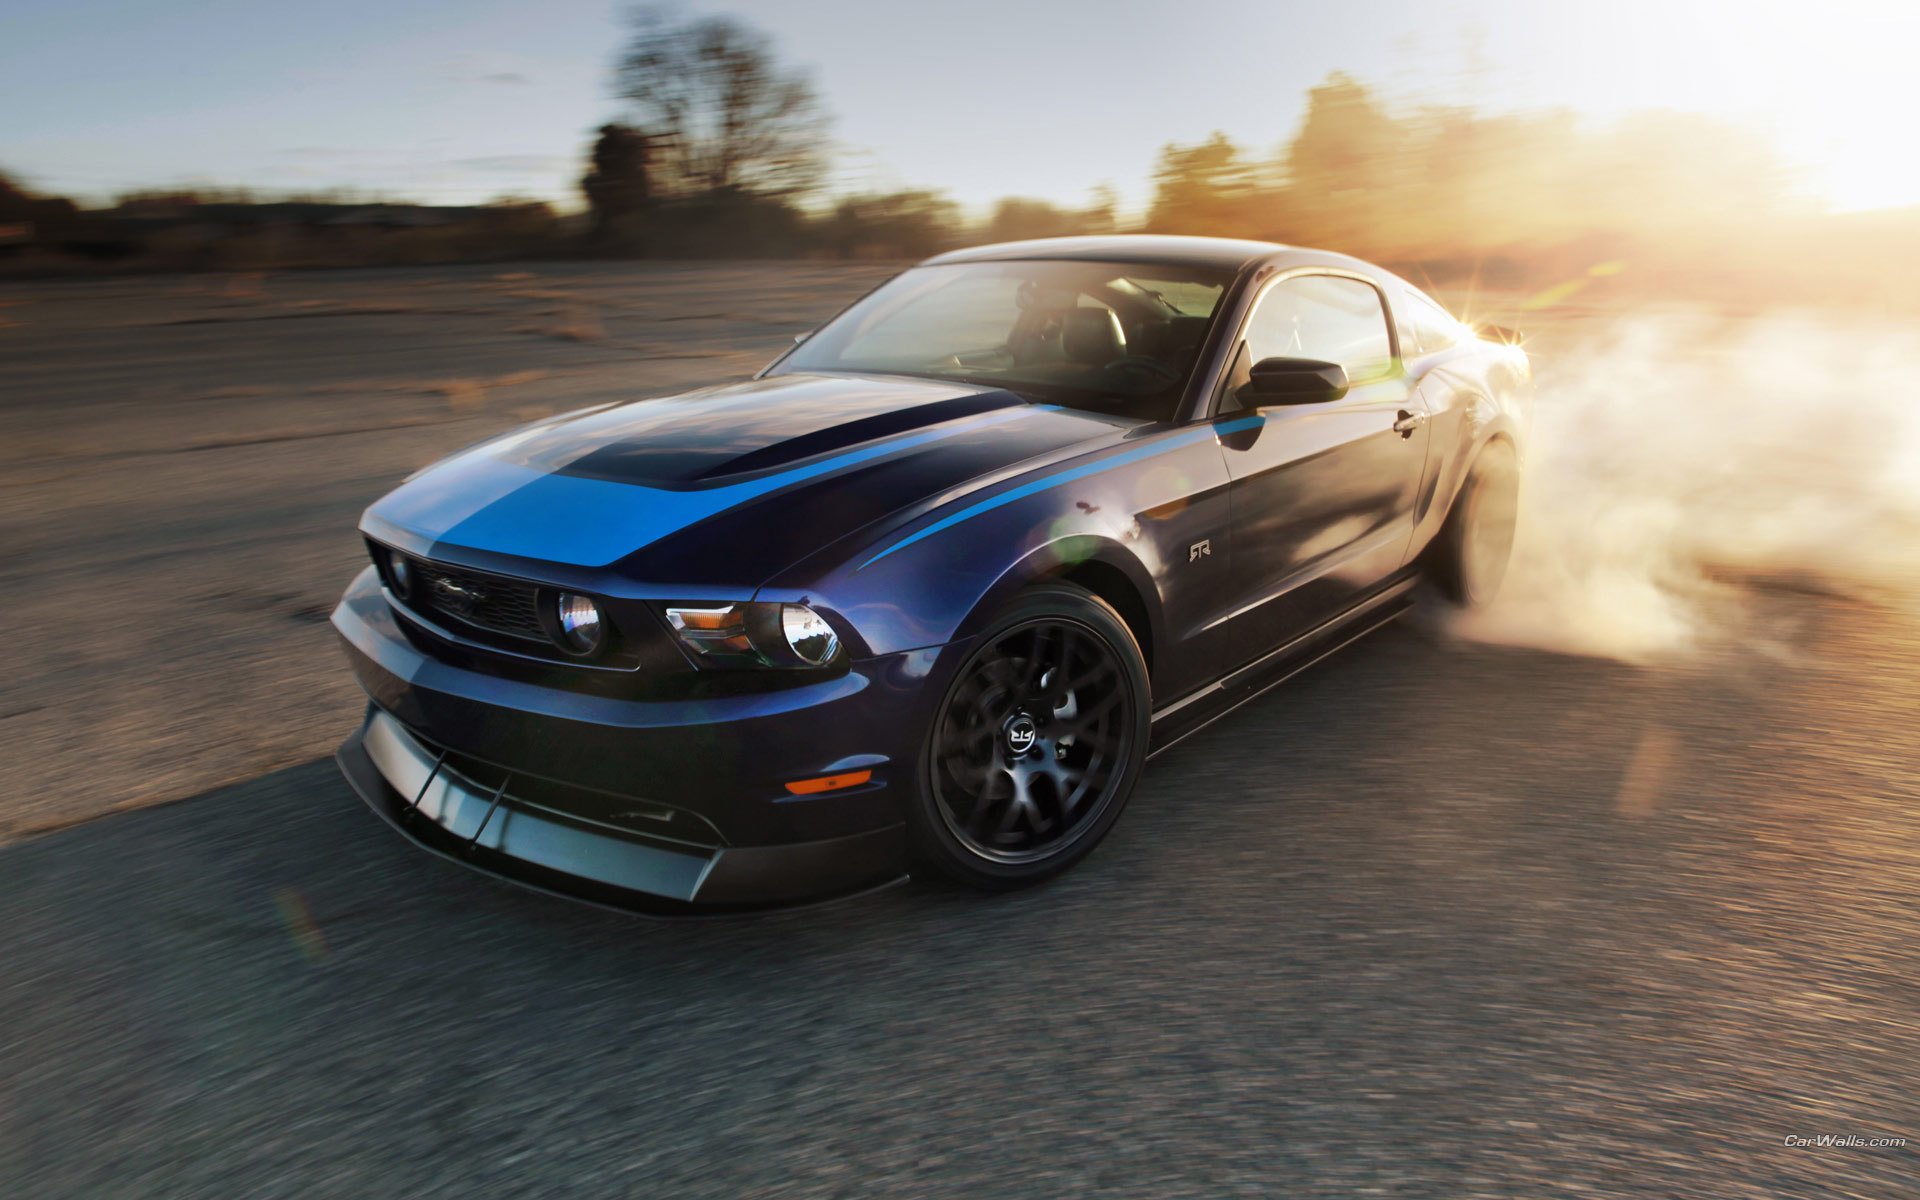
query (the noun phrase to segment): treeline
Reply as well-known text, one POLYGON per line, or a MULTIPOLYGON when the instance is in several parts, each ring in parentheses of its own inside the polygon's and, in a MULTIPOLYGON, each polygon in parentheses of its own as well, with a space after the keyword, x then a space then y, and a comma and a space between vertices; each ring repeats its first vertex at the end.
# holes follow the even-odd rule
POLYGON ((1220 134, 1162 149, 1145 214, 1123 218, 1109 192, 1081 208, 1014 197, 973 218, 938 190, 830 195, 829 116, 806 75, 781 63, 765 36, 731 18, 682 19, 642 9, 615 72, 620 116, 597 132, 580 183, 586 211, 569 215, 527 200, 457 209, 327 197, 299 203, 237 194, 139 193, 92 213, 0 183, 0 263, 46 252, 153 267, 215 268, 422 262, 518 257, 820 257, 912 259, 962 244, 1075 234, 1141 231, 1236 236, 1320 246, 1371 258, 1429 282, 1501 289, 1536 307, 1564 302, 1590 289, 1730 302, 1920 306, 1920 284, 1888 267, 1920 250, 1920 210, 1843 216, 1827 215, 1797 193, 1791 174, 1766 143, 1740 127, 1699 115, 1655 112, 1596 128, 1568 113, 1490 114, 1459 106, 1395 105, 1339 72, 1311 90, 1302 124, 1271 153, 1236 144, 1220 134))
POLYGON ((1459 106, 1392 106, 1360 82, 1337 72, 1309 92, 1305 118, 1277 152, 1263 155, 1219 135, 1162 149, 1145 218, 1122 222, 1110 195, 1081 210, 1020 199, 1002 201, 984 221, 970 222, 939 192, 914 190, 820 200, 819 182, 826 174, 825 116, 805 76, 779 65, 766 39, 725 17, 680 24, 643 12, 617 76, 626 119, 602 129, 583 188, 592 210, 592 245, 601 252, 659 255, 804 254, 911 258, 957 244, 1116 230, 1236 236, 1333 248, 1392 265, 1420 279, 1517 291, 1536 306, 1562 302, 1590 288, 1701 299, 1904 305, 1920 303, 1920 286, 1885 266, 1920 249, 1920 210, 1851 217, 1826 215, 1795 189, 1791 172, 1767 143, 1742 126, 1702 115, 1653 111, 1596 128, 1570 113, 1490 114, 1459 106))
POLYGON ((1920 249, 1920 210, 1875 215, 1873 220, 1826 214, 1795 188, 1793 174, 1766 142, 1741 126, 1706 116, 1665 111, 1640 114, 1597 128, 1566 112, 1487 114, 1463 107, 1422 106, 1396 110, 1363 85, 1337 72, 1310 92, 1303 123, 1277 154, 1262 158, 1216 134, 1201 142, 1164 148, 1156 172, 1146 229, 1256 238, 1338 249, 1435 280, 1526 290, 1538 306, 1564 300, 1589 287, 1711 300, 1908 303, 1920 295, 1885 267, 1894 256, 1920 249))
POLYGON ((84 210, 67 200, 34 197, 0 175, 0 271, 15 275, 80 274, 107 271, 206 271, 423 264, 506 259, 570 253, 566 224, 546 203, 511 199, 476 206, 446 206, 357 199, 338 194, 267 196, 240 189, 146 191, 129 194, 104 207, 84 210))

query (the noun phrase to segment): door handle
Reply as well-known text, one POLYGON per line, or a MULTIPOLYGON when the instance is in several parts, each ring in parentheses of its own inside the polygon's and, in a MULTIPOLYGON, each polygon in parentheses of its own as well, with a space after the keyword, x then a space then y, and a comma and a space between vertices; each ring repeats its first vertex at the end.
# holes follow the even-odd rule
POLYGON ((1392 426, 1393 431, 1400 433, 1405 438, 1410 438, 1415 430, 1428 420, 1427 414, 1402 409, 1398 413, 1398 418, 1392 426))

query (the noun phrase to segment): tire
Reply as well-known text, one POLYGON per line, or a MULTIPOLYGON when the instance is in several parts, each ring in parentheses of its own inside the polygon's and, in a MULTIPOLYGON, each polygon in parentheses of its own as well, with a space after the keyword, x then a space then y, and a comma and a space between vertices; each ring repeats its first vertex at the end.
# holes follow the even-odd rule
POLYGON ((1150 719, 1150 695, 1144 658, 1129 628, 1113 608, 1083 588, 1048 583, 1022 590, 975 639, 934 713, 922 750, 916 795, 909 806, 908 827, 916 868, 978 889, 1001 891, 1032 885, 1064 871, 1092 851, 1116 822, 1144 766, 1150 719))
POLYGON ((1475 461, 1442 528, 1428 552, 1427 571, 1438 589, 1452 604, 1469 610, 1484 607, 1495 598, 1506 574, 1514 538, 1519 500, 1519 468, 1513 448, 1502 440, 1488 443, 1475 461))

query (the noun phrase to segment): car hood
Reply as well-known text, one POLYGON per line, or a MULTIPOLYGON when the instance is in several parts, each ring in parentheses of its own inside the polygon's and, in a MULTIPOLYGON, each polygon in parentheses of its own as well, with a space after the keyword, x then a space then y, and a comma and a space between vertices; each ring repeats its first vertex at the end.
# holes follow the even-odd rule
POLYGON ((497 557, 591 568, 616 566, 634 579, 754 583, 845 536, 1031 458, 1123 436, 1129 425, 1026 401, 1004 390, 896 377, 788 375, 595 409, 544 422, 469 449, 419 473, 367 510, 361 526, 369 536, 426 555, 483 563, 497 557))

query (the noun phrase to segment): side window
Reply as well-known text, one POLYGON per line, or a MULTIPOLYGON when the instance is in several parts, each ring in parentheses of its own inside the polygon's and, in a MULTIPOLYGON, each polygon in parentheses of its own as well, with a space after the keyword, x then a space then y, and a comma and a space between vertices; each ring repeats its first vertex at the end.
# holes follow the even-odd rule
POLYGON ((1458 324, 1436 303, 1417 293, 1405 293, 1407 311, 1420 349, 1423 353, 1431 353, 1457 344, 1461 339, 1458 324))
POLYGON ((1247 325, 1246 338, 1250 363, 1273 357, 1307 358, 1339 363, 1356 384, 1390 375, 1394 366, 1384 307, 1379 292, 1369 284, 1340 276, 1300 276, 1281 282, 1267 292, 1247 325))

